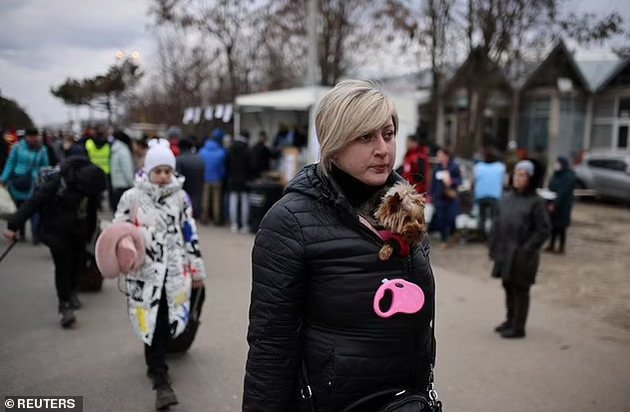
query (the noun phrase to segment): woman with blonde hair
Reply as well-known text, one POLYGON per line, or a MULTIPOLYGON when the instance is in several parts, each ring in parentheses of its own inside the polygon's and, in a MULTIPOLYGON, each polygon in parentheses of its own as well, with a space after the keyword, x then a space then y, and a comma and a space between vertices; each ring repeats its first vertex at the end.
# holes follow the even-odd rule
POLYGON ((399 122, 393 101, 373 83, 346 79, 325 95, 317 107, 315 126, 320 146, 320 162, 304 167, 289 184, 284 195, 267 213, 256 236, 252 254, 253 279, 248 337, 249 351, 246 368, 243 402, 243 411, 336 411, 361 398, 387 388, 409 388, 425 393, 429 384, 434 351, 434 340, 430 322, 433 317, 434 285, 426 237, 404 257, 394 256, 385 261, 379 259, 379 249, 384 245, 374 213, 386 191, 402 179, 393 171, 399 122), (397 313, 390 317, 381 317, 376 310, 375 295, 385 278, 400 278, 424 293, 425 305, 412 313, 397 313))

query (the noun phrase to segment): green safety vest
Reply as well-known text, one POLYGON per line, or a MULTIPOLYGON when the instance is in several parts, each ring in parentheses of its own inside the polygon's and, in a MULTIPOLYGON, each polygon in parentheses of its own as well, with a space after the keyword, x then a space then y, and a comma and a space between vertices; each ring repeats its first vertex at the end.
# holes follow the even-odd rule
POLYGON ((90 161, 103 170, 106 174, 110 175, 110 155, 111 149, 110 144, 107 143, 100 148, 98 148, 92 139, 88 139, 85 144, 86 150, 90 161))

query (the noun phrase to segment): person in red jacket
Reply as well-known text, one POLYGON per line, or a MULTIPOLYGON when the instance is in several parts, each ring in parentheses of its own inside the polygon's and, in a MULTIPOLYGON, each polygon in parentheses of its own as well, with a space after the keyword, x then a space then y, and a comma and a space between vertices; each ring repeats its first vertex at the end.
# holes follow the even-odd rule
POLYGON ((409 135, 407 139, 407 151, 404 158, 403 164, 402 177, 410 183, 415 186, 418 193, 424 193, 428 190, 431 173, 431 168, 429 160, 428 147, 420 143, 416 135, 409 135))
POLYGON ((181 150, 179 144, 182 135, 181 128, 173 126, 167 130, 167 138, 170 143, 170 147, 173 154, 177 157, 181 154, 181 150))

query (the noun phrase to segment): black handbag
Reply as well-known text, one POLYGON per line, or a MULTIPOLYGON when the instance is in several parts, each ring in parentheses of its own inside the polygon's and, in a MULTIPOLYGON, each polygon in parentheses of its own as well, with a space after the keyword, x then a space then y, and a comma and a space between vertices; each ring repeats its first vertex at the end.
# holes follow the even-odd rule
POLYGON ((437 412, 441 411, 441 404, 437 399, 437 395, 435 395, 435 399, 431 398, 431 393, 427 396, 417 391, 406 389, 396 390, 398 389, 387 389, 364 397, 354 402, 350 405, 344 408, 342 412, 364 412, 368 411, 379 412, 437 412))
MULTIPOLYGON (((353 402, 349 405, 343 408, 340 412, 442 412, 442 402, 438 399, 438 395, 434 387, 433 374, 433 365, 430 365, 429 387, 426 394, 414 389, 399 389, 391 388, 382 390, 363 397, 353 402)), ((313 412, 317 410, 314 404, 312 390, 306 372, 304 361, 302 361, 302 370, 300 396, 307 402, 309 410, 313 412)))
POLYGON ((13 174, 11 178, 10 177, 10 182, 14 189, 21 191, 29 191, 33 184, 33 178, 32 173, 33 169, 38 162, 40 156, 40 152, 38 152, 35 157, 35 158, 30 164, 27 173, 21 174, 13 174))
POLYGON ((190 316, 186 326, 183 332, 175 338, 167 340, 166 349, 168 353, 182 353, 187 351, 190 347, 195 339, 198 328, 200 324, 200 319, 202 305, 205 300, 205 287, 198 288, 193 288, 191 292, 191 305, 190 316))
MULTIPOLYGON (((431 328, 432 350, 427 389, 426 394, 416 389, 404 388, 386 388, 363 397, 353 402, 342 409, 341 412, 442 412, 442 403, 439 399, 434 386, 434 375, 433 370, 436 354, 435 325, 435 301, 433 304, 433 318, 431 322, 431 328)), ((301 361, 301 371, 300 394, 303 400, 307 402, 309 410, 313 412, 317 410, 314 403, 312 388, 309 381, 304 358, 301 361)))
POLYGON ((27 173, 23 174, 15 174, 10 180, 13 188, 19 191, 27 191, 31 189, 32 183, 32 177, 31 173, 27 173))
POLYGON ((94 256, 88 255, 85 260, 85 265, 79 273, 77 280, 77 286, 79 291, 84 292, 97 292, 102 289, 103 277, 97 266, 96 261, 94 256))

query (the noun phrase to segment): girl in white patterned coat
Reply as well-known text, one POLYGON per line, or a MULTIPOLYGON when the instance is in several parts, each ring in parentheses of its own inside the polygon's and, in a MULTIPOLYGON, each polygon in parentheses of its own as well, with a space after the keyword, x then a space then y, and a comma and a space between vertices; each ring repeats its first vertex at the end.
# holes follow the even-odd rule
POLYGON ((203 281, 206 277, 204 265, 198 247, 197 231, 189 198, 182 189, 183 179, 174 175, 176 160, 166 140, 153 140, 146 155, 144 168, 136 175, 135 187, 124 193, 117 208, 114 222, 130 222, 143 231, 146 248, 145 264, 138 270, 126 275, 129 313, 134 330, 145 343, 145 360, 148 368, 147 373, 153 382, 153 387, 156 391, 156 409, 165 409, 177 403, 177 399, 170 385, 165 358, 167 341, 183 332, 189 319, 191 288, 203 287, 203 281))

